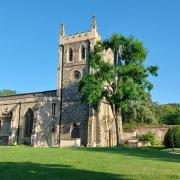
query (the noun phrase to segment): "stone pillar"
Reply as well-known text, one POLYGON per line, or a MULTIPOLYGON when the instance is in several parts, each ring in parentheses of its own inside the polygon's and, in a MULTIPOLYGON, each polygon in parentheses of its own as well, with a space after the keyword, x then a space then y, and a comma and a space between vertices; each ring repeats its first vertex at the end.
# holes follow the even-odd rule
MULTIPOLYGON (((96 146, 100 147, 101 145, 101 123, 103 122, 100 122, 99 114, 97 114, 96 117, 96 146)), ((101 121, 102 121, 102 120, 101 119, 101 121)))
POLYGON ((8 145, 16 145, 17 143, 18 128, 19 116, 20 106, 21 106, 20 104, 14 108, 13 115, 11 121, 11 130, 9 138, 8 145))

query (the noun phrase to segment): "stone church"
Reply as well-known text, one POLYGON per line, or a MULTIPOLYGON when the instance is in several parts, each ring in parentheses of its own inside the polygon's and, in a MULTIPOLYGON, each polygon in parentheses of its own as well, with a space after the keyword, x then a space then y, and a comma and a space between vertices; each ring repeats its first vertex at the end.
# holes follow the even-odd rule
MULTIPOLYGON (((64 24, 61 24, 59 39, 59 47, 58 52, 59 56, 57 72, 57 90, 13 95, 0 97, 0 145, 30 144, 35 147, 65 147, 82 145, 80 146, 101 146, 99 147, 108 146, 116 146, 115 126, 113 116, 110 108, 108 104, 104 102, 100 102, 99 113, 95 113, 91 107, 87 104, 83 104, 80 99, 80 94, 78 90, 78 85, 82 76, 86 74, 91 73, 91 69, 88 65, 88 53, 101 38, 97 31, 95 16, 94 18, 93 16, 90 31, 67 36, 65 33, 64 24)), ((111 53, 106 53, 107 56, 111 56, 111 53)))

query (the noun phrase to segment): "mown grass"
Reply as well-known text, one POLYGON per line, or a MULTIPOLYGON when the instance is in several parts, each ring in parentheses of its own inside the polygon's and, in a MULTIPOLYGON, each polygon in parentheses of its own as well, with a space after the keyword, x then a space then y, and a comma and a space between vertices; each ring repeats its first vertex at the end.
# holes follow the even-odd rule
POLYGON ((46 180, 81 179, 85 180, 104 179, 112 180, 117 179, 141 179, 145 180, 152 179, 156 180, 163 179, 180 179, 180 155, 173 154, 153 149, 133 149, 124 147, 114 148, 44 148, 18 147, 0 147, 0 180, 31 180, 40 179, 46 180))

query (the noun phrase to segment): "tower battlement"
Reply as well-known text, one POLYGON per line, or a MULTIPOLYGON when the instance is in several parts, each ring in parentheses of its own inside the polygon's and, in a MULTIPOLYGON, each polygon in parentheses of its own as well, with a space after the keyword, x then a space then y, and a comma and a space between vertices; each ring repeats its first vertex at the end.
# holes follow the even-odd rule
POLYGON ((93 39, 101 40, 101 36, 97 33, 96 28, 96 20, 94 16, 93 17, 91 26, 91 30, 86 32, 78 33, 73 34, 75 35, 69 34, 71 35, 65 35, 64 25, 63 23, 61 24, 60 35, 59 44, 61 45, 75 42, 80 41, 82 41, 93 39))

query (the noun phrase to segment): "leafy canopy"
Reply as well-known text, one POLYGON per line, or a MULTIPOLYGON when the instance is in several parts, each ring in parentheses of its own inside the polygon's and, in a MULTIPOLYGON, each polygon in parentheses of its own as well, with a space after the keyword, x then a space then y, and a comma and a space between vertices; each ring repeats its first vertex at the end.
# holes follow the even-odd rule
POLYGON ((104 98, 111 104, 122 108, 127 108, 128 102, 145 100, 148 96, 149 92, 153 87, 152 83, 147 79, 149 75, 157 76, 158 66, 151 66, 145 67, 144 63, 147 56, 147 52, 144 47, 142 42, 133 37, 128 37, 118 34, 114 34, 109 40, 99 41, 90 52, 89 57, 89 64, 91 68, 91 74, 84 76, 80 82, 79 88, 81 93, 81 97, 83 102, 90 104, 97 109, 99 101, 104 98), (106 53, 111 51, 113 56, 115 56, 115 52, 119 51, 118 64, 114 62, 114 57, 108 57, 107 59, 106 53), (114 72, 117 68, 117 73, 114 72))

